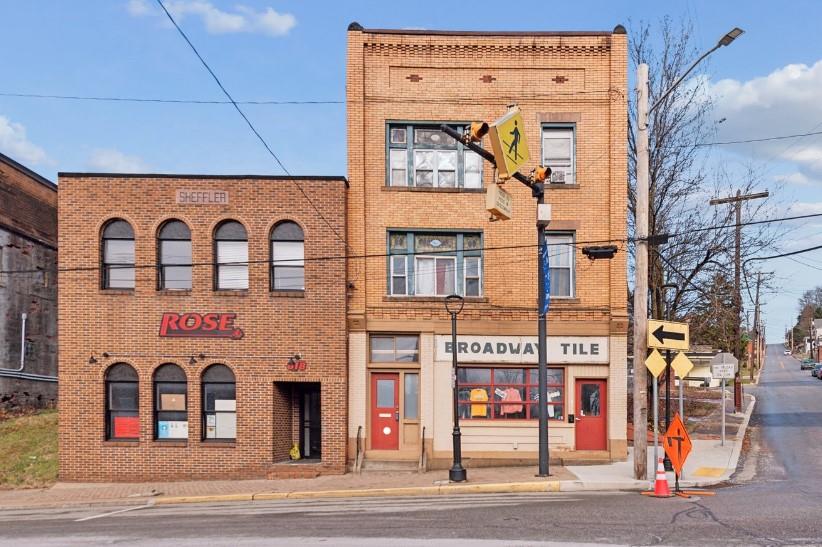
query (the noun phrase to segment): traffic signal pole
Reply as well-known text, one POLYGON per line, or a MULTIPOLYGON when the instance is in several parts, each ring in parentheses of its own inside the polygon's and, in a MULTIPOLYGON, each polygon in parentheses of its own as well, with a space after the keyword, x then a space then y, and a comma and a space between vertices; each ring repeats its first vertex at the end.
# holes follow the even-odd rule
MULTIPOLYGON (((545 275, 539 255, 539 251, 545 243, 545 224, 537 221, 538 255, 538 320, 538 399, 539 445, 539 469, 538 476, 543 477, 549 476, 549 455, 547 401, 547 328, 544 287, 545 275)), ((459 132, 444 123, 440 128, 444 133, 455 139, 496 167, 496 161, 493 154, 467 139, 459 132)), ((537 211, 540 204, 544 204, 544 184, 533 180, 518 172, 514 172, 512 177, 531 189, 533 197, 537 199, 537 211)))

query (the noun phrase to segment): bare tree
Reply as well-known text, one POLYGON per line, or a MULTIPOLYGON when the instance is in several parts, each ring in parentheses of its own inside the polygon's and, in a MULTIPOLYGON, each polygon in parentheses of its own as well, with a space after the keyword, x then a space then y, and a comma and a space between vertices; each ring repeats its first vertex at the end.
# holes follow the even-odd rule
MULTIPOLYGON (((705 311, 706 305, 719 305, 716 288, 719 279, 733 279, 734 214, 729 206, 714 207, 707 205, 711 197, 734 194, 738 188, 745 194, 759 185, 752 167, 745 168, 742 175, 729 173, 730 166, 711 158, 708 143, 716 139, 716 123, 713 118, 713 103, 707 89, 707 78, 696 76, 683 82, 659 104, 649 117, 649 234, 671 234, 667 244, 651 245, 649 256, 649 291, 651 316, 663 318, 666 298, 671 317, 683 318, 693 314, 700 315, 707 324, 725 325, 718 317, 708 321, 705 311), (664 294, 663 287, 667 283, 678 285, 672 294, 664 294)), ((676 23, 666 16, 655 29, 643 22, 631 32, 630 58, 633 65, 649 64, 650 104, 654 103, 700 54, 694 43, 692 24, 686 20, 676 23)), ((633 95, 629 101, 629 234, 634 235, 636 166, 636 101, 633 95)), ((779 232, 765 224, 745 230, 742 251, 743 260, 773 246, 779 232)), ((767 199, 743 204, 743 221, 766 214, 774 208, 767 199)))

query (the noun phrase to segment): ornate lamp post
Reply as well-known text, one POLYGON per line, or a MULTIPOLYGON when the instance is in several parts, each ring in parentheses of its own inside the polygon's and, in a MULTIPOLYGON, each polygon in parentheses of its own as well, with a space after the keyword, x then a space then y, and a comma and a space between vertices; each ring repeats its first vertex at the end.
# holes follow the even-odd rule
POLYGON ((458 398, 459 390, 457 348, 457 315, 462 311, 464 304, 464 298, 453 293, 445 298, 445 307, 451 318, 452 354, 453 402, 453 430, 452 434, 453 442, 453 463, 449 473, 449 480, 453 482, 462 482, 467 480, 467 470, 462 466, 461 457, 461 435, 459 423, 459 403, 458 398))

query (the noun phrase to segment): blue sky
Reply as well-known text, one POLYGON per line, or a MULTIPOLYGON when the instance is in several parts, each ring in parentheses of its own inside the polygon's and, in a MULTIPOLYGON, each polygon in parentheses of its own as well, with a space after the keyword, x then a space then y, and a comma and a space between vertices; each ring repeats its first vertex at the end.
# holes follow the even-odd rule
MULTIPOLYGON (((362 2, 171 0, 167 3, 198 48, 237 99, 318 100, 342 101, 344 96, 346 26, 353 20, 371 28, 405 28, 501 30, 609 30, 619 23, 629 25, 667 15, 692 19, 698 45, 705 50, 730 28, 740 25, 747 33, 734 44, 713 54, 707 75, 718 100, 716 118, 726 117, 718 136, 720 140, 789 134, 822 129, 822 49, 818 40, 822 1, 746 2, 687 0, 667 2, 601 0, 572 2, 522 1, 514 5, 497 2, 362 2)), ((39 1, 2 3, 0 15, 6 23, 0 37, 0 92, 128 97, 222 99, 219 91, 192 53, 160 15, 153 0, 39 1)), ((59 101, 0 96, 0 150, 54 180, 58 171, 103 170, 220 173, 282 173, 230 106, 59 101)), ((246 106, 247 113, 292 174, 346 174, 344 104, 323 105, 246 106)), ((798 213, 822 211, 822 136, 768 144, 725 148, 721 160, 733 165, 755 160, 762 169, 761 188, 779 189, 778 207, 798 213)), ((770 262, 784 288, 767 296, 765 313, 770 341, 777 341, 796 312, 795 300, 803 290, 822 283, 822 253, 800 256, 805 265, 786 260, 770 262)), ((780 248, 788 250, 822 243, 822 223, 806 221, 780 248)))

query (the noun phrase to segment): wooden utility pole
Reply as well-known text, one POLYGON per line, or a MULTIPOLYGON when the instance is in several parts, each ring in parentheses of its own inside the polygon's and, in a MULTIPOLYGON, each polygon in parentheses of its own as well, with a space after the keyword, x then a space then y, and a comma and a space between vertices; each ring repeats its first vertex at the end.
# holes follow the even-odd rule
POLYGON ((634 463, 634 478, 640 480, 648 478, 647 469, 647 425, 648 421, 647 394, 647 370, 645 364, 647 348, 648 294, 648 248, 649 204, 649 146, 648 123, 649 102, 648 65, 644 63, 637 65, 637 150, 635 206, 635 280, 633 300, 634 328, 633 353, 633 368, 634 372, 633 389, 634 463))
POLYGON ((761 339, 760 316, 760 296, 761 276, 761 272, 757 272, 757 279, 755 297, 754 326, 753 351, 753 359, 749 372, 750 381, 753 381, 754 375, 754 367, 758 370, 761 366, 761 339))
MULTIPOLYGON (((734 261, 735 268, 734 273, 734 328, 732 350, 735 357, 741 362, 743 350, 741 342, 741 311, 742 307, 741 290, 741 249, 742 231, 741 210, 743 201, 769 197, 768 191, 758 193, 742 195, 741 190, 737 190, 736 195, 731 197, 714 199, 710 200, 709 205, 732 204, 735 210, 735 238, 734 261)), ((736 410, 741 411, 741 390, 735 386, 734 393, 734 401, 736 410)), ((741 381, 738 371, 734 381, 737 385, 741 381)))

